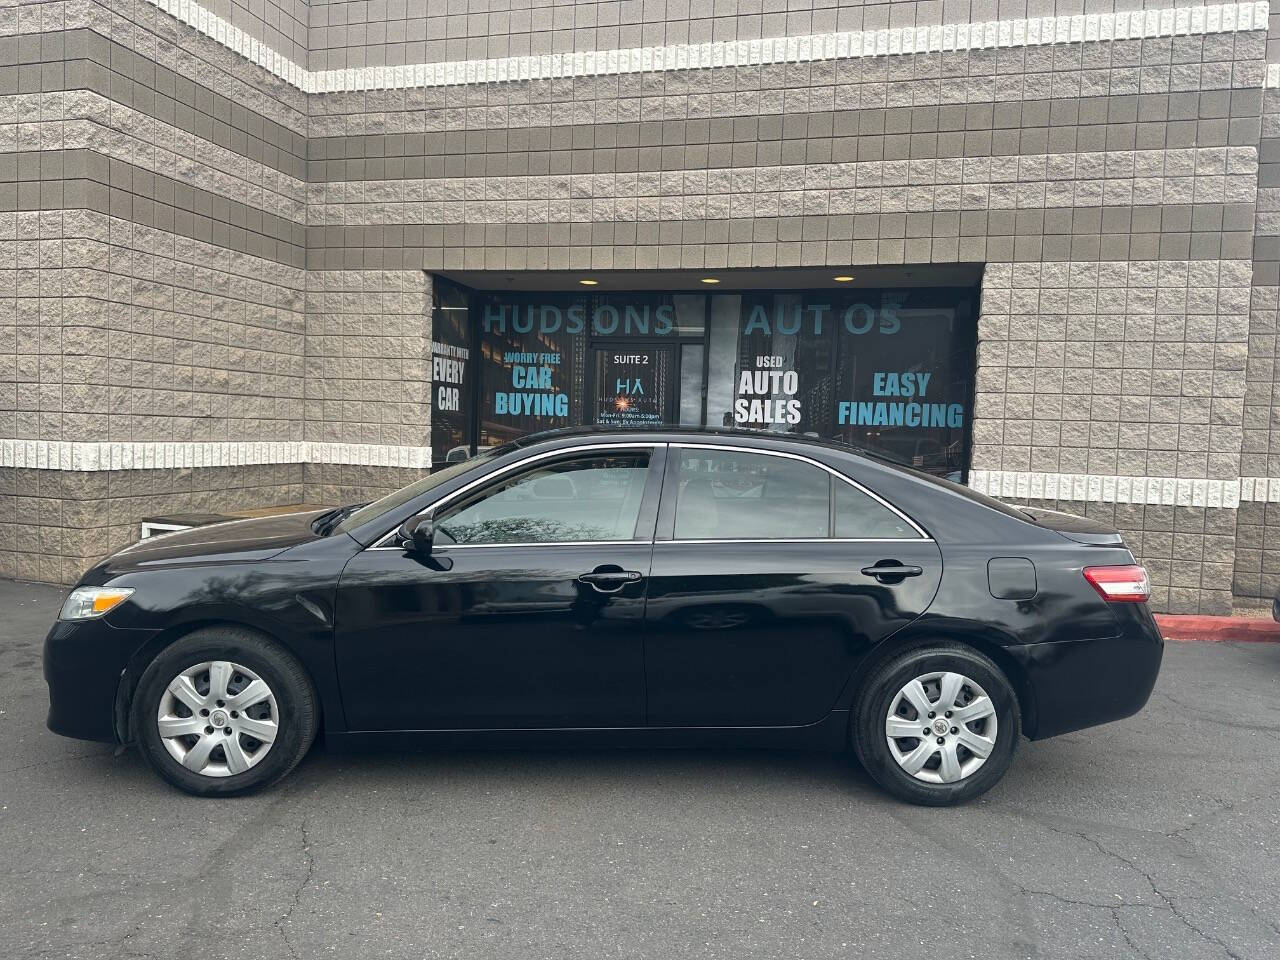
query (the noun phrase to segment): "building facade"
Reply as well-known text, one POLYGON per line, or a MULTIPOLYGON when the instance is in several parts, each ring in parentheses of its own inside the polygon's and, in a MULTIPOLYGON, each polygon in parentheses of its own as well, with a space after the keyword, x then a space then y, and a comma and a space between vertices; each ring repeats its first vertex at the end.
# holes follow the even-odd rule
POLYGON ((1217 614, 1280 587, 1280 417, 1276 366, 1280 279, 1280 54, 1267 5, 1079 0, 485 0, 111 0, 52 0, 0 5, 0 575, 64 582, 134 537, 144 514, 369 499, 475 447, 547 425, 670 421, 792 429, 865 442, 998 496, 1097 516, 1117 524, 1152 575, 1157 609, 1217 614))

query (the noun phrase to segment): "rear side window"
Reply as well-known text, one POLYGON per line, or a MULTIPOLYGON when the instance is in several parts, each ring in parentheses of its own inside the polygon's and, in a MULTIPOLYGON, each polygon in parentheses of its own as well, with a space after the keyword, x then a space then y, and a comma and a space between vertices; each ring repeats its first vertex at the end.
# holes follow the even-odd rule
POLYGON ((747 452, 692 449, 680 449, 674 535, 676 540, 719 539, 774 539, 825 538, 829 536, 831 477, 826 471, 799 460, 747 452))
POLYGON ((862 490, 842 481, 836 481, 835 486, 835 536, 839 538, 862 539, 917 539, 920 535, 900 516, 862 490))

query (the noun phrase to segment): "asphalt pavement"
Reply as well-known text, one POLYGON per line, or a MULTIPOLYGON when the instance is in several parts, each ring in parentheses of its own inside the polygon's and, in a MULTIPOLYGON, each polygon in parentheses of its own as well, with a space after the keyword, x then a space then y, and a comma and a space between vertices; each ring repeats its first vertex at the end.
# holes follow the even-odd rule
POLYGON ((63 594, 56 587, 0 582, 0 934, 2 958, 493 958, 984 958, 1280 958, 1280 644, 1172 644, 1149 707, 1131 720, 1021 747, 1010 775, 987 796, 961 809, 919 809, 890 800, 847 756, 761 751, 595 751, 341 755, 316 751, 280 786, 256 797, 205 801, 177 793, 150 774, 135 754, 48 733, 39 646, 63 594))

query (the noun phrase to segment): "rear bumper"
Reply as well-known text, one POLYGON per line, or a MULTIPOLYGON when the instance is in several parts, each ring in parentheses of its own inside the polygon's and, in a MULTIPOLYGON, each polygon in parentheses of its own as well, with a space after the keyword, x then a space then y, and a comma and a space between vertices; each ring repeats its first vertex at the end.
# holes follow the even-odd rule
POLYGON ((43 653, 43 670, 50 702, 46 726, 55 733, 72 738, 117 743, 117 697, 122 677, 131 655, 154 632, 114 628, 100 619, 75 622, 56 621, 46 638, 43 653))
POLYGON ((1039 643, 1005 648, 1022 669, 1031 700, 1025 732, 1030 739, 1042 739, 1128 717, 1143 709, 1153 689, 1161 666, 1164 643, 1151 612, 1145 604, 1113 604, 1122 629, 1120 635, 1108 638, 1039 643))

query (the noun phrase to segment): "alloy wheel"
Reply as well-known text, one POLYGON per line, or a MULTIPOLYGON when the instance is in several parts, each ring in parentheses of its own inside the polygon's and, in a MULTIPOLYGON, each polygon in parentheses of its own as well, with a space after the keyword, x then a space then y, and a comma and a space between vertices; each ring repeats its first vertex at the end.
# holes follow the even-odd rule
POLYGON ((901 688, 890 704, 885 723, 885 733, 891 754, 900 767, 915 779, 934 784, 955 783, 972 775, 983 765, 994 749, 997 735, 997 719, 995 705, 984 689, 973 679, 957 672, 933 672, 915 678, 901 688))
POLYGON ((188 770, 209 777, 227 777, 245 772, 262 761, 277 738, 280 720, 275 695, 259 675, 240 664, 228 661, 211 661, 197 664, 182 671, 170 681, 160 699, 156 721, 161 741, 170 755, 188 770))

